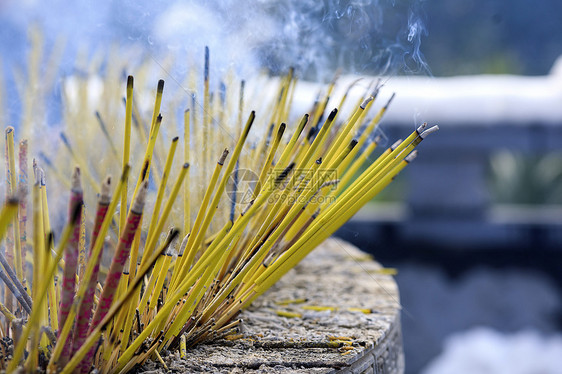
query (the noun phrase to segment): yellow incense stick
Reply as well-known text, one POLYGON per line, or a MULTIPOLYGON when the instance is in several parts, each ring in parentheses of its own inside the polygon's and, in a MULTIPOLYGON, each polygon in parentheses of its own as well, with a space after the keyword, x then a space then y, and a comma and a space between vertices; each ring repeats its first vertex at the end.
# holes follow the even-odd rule
MULTIPOLYGON (((132 123, 133 95, 133 90, 134 80, 132 76, 128 76, 127 82, 126 99, 125 124, 122 168, 129 164, 130 158, 131 125, 132 123)), ((119 227, 121 233, 126 223, 127 207, 128 179, 124 186, 121 198, 120 213, 120 222, 119 227)))
MULTIPOLYGON (((50 282, 43 282, 42 284, 38 284, 37 289, 34 306, 30 319, 26 325, 17 346, 15 347, 13 356, 8 367, 8 372, 13 372, 16 368, 21 358, 22 358, 27 341, 31 332, 35 330, 35 334, 39 333, 39 324, 47 290, 50 282)), ((73 214, 64 230, 59 244, 55 261, 52 261, 43 279, 52 279, 56 271, 58 262, 64 253, 64 249, 72 233, 80 215, 81 206, 77 206, 77 208, 73 214)))
MULTIPOLYGON (((78 302, 73 303, 72 307, 65 323, 61 331, 56 345, 52 352, 48 367, 55 368, 69 333, 73 325, 74 318, 80 306, 80 303, 83 298, 87 288, 100 252, 104 243, 104 239, 112 219, 112 213, 107 213, 104 219, 98 236, 91 251, 91 256, 87 264, 86 270, 75 297, 78 302)), ((130 169, 127 164, 123 171, 120 179, 115 189, 114 195, 108 208, 108 212, 114 212, 120 199, 122 190, 130 169)))
POLYGON ((9 225, 16 216, 18 211, 19 204, 19 200, 15 198, 9 198, 6 202, 2 208, 0 215, 0 242, 3 240, 9 226, 9 225))
MULTIPOLYGON (((190 199, 189 184, 189 171, 184 181, 183 199, 184 205, 184 233, 190 232, 190 228, 191 224, 190 220, 191 218, 191 212, 190 207, 191 203, 190 199)), ((190 113, 188 108, 184 112, 184 162, 187 162, 190 158, 190 113)))
MULTIPOLYGON (((209 53, 206 49, 202 94, 196 91, 199 70, 194 66, 187 82, 192 101, 183 115, 183 162, 195 160, 196 169, 172 167, 179 138, 173 138, 164 161, 164 146, 169 130, 162 127, 161 105, 170 113, 168 129, 178 128, 178 107, 185 105, 179 86, 167 101, 163 101, 163 81, 159 81, 152 107, 146 108, 143 91, 152 68, 150 62, 140 63, 135 77, 137 88, 133 98, 133 78, 128 76, 124 108, 121 101, 123 84, 116 84, 127 64, 111 63, 101 77, 103 93, 91 110, 90 78, 75 77, 63 91, 65 132, 62 151, 52 150, 41 156, 51 171, 64 184, 70 182, 63 172, 74 163, 80 164, 93 192, 98 191, 96 176, 131 162, 139 171, 132 197, 136 198, 140 184, 150 179, 153 186, 147 193, 151 217, 143 226, 141 217, 128 257, 118 260, 126 269, 111 273, 121 280, 111 286, 112 302, 100 300, 96 310, 107 312, 86 338, 74 325, 74 319, 85 320, 90 300, 83 312, 80 308, 93 274, 102 247, 114 247, 128 215, 128 165, 111 199, 107 193, 108 210, 99 213, 99 217, 84 215, 80 248, 84 251, 86 234, 92 222, 96 222, 89 260, 81 253, 78 279, 80 283, 66 321, 61 326, 56 319, 61 286, 52 270, 64 265, 59 253, 51 250, 49 206, 42 170, 35 168, 39 184, 33 187, 33 254, 29 254, 34 272, 31 290, 34 300, 25 329, 25 339, 16 342, 14 362, 8 364, 15 369, 20 363, 27 344, 26 370, 44 369, 39 353, 49 357, 48 372, 88 371, 91 365, 102 372, 126 372, 150 358, 161 361, 161 350, 180 348, 180 355, 185 356, 187 348, 206 340, 223 337, 240 338, 234 316, 331 234, 392 180, 415 155, 414 149, 432 129, 419 128, 404 141, 386 151, 357 176, 379 141, 371 140, 391 100, 367 122, 367 115, 381 86, 380 81, 368 88, 366 98, 356 104, 349 117, 337 121, 338 110, 325 113, 335 90, 337 75, 319 94, 309 113, 287 127, 296 91, 297 77, 293 71, 275 81, 263 78, 246 87, 243 81, 239 87, 231 76, 218 82, 216 91, 210 81, 209 53), (248 192, 249 202, 236 197, 229 202, 224 193, 232 176, 235 183, 246 182, 237 170, 254 170, 258 175, 256 187, 248 192), (105 124, 120 123, 125 108, 125 127, 116 131, 123 138, 122 161, 106 155, 91 159, 96 137, 105 137, 104 148, 117 153, 115 136, 105 124), (167 225, 182 227, 184 238, 174 257, 171 239, 161 240, 167 225), (246 96, 256 99, 258 118, 252 110, 247 122, 242 121, 247 103, 246 96), (231 152, 225 151, 216 166, 212 166, 211 154, 227 145, 231 152), (73 355, 69 359, 63 348, 70 333, 74 338, 73 355), (253 123, 266 129, 264 134, 248 135, 253 123), (59 337, 48 340, 49 328, 58 330, 59 337), (272 89, 272 100, 264 100, 264 92, 272 89), (235 145, 225 134, 236 134, 235 145), (69 123, 82 123, 79 131, 69 123), (138 136, 130 134, 134 124, 138 136), (202 106, 197 101, 197 95, 202 96, 202 106), (152 111, 152 118, 142 118, 152 111)), ((104 59, 100 57, 89 63, 85 59, 82 68, 94 77, 104 59)), ((0 240, 11 223, 20 221, 4 213, 0 220, 0 240)), ((12 130, 12 148, 7 144, 8 171, 14 155, 12 130)), ((9 320, 15 313, 7 301, 4 315, 9 320)), ((29 103, 42 101, 27 97, 26 111, 32 111, 29 103)), ((345 102, 353 81, 341 99, 340 108, 345 102)), ((33 94, 24 84, 20 90, 27 95, 33 94)), ((37 53, 33 76, 38 79, 37 53)), ((29 124, 32 116, 27 112, 22 115, 29 124)), ((243 192, 236 184, 235 193, 243 192)))
MULTIPOLYGON (((17 186, 16 183, 15 155, 14 134, 14 130, 11 126, 6 129, 6 145, 8 161, 8 168, 7 172, 8 176, 10 191, 7 192, 11 195, 15 195, 17 186)), ((15 267, 17 278, 23 281, 22 257, 22 253, 20 231, 19 223, 16 216, 16 221, 13 225, 13 235, 15 243, 14 253, 15 267)))
POLYGON ((155 235, 155 231, 161 206, 165 191, 166 185, 172 166, 173 161, 179 137, 174 137, 172 141, 166 160, 165 166, 158 190, 155 203, 154 204, 153 213, 151 218, 146 241, 149 242, 151 241, 153 235, 155 235))

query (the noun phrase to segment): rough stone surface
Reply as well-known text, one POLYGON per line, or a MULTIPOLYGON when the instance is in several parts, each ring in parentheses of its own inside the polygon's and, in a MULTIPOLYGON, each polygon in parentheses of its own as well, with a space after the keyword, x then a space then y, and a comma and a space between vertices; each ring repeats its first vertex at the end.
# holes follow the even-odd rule
MULTIPOLYGON (((349 244, 337 239, 329 239, 292 270, 249 308, 240 314, 243 321, 241 338, 234 340, 220 340, 198 346, 190 350, 186 359, 180 359, 176 352, 165 358, 170 372, 212 373, 404 373, 404 361, 400 325, 400 310, 398 290, 393 278, 381 271, 381 266, 365 254, 349 244), (299 313, 301 317, 290 318, 278 316, 277 311, 299 313), (284 305, 279 305, 281 301, 305 298, 306 302, 284 305), (308 310, 310 306, 332 307, 336 310, 308 310), (370 309, 370 313, 350 310, 349 308, 370 309), (334 336, 342 339, 333 346, 334 336)), ((140 372, 163 372, 160 364, 148 362, 140 372)))

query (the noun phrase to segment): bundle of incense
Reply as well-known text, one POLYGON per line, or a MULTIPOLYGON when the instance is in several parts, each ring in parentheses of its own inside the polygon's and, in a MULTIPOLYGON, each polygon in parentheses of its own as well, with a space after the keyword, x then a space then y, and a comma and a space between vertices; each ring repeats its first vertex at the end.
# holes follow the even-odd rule
MULTIPOLYGON (((178 97, 164 100, 164 81, 158 81, 152 111, 138 105, 134 77, 128 76, 125 88, 105 79, 106 92, 121 91, 126 100, 102 95, 95 109, 88 108, 88 81, 76 80, 78 97, 67 97, 60 148, 32 136, 19 142, 19 167, 16 171, 13 127, 6 130, 6 201, 0 216, 0 238, 5 244, 5 254, 0 254, 0 279, 6 286, 0 310, 5 323, 0 335, 15 339, 11 359, 0 361, 0 368, 12 373, 19 368, 57 373, 88 372, 94 369, 108 373, 126 373, 149 359, 162 362, 161 351, 178 349, 180 356, 189 359, 188 349, 203 341, 224 337, 238 328, 237 314, 297 264, 390 183, 416 156, 416 146, 437 128, 423 124, 405 138, 391 145, 373 160, 373 154, 381 143, 378 126, 392 99, 378 105, 379 82, 368 88, 360 102, 348 103, 348 92, 359 83, 353 82, 338 101, 338 107, 352 106, 349 117, 331 106, 336 78, 320 94, 308 113, 294 119, 290 111, 298 81, 293 71, 277 80, 261 81, 253 87, 230 76, 213 91, 208 48, 205 52, 202 101, 196 91, 192 91, 187 109, 178 97), (51 214, 59 208, 52 195, 68 200, 66 224, 51 224, 51 214), (34 157, 35 186, 27 187, 27 155, 34 157), (109 176, 100 185, 98 176, 120 173, 114 187, 109 176), (180 129, 181 136, 173 136, 166 151, 166 136, 180 129), (48 195, 45 175, 53 175, 48 195), (27 209, 34 215, 31 224, 27 223, 27 209), (174 113, 182 113, 179 123, 174 113)), ((22 134, 32 134, 30 122, 22 123, 22 134)), ((196 68, 187 80, 197 82, 196 68)))

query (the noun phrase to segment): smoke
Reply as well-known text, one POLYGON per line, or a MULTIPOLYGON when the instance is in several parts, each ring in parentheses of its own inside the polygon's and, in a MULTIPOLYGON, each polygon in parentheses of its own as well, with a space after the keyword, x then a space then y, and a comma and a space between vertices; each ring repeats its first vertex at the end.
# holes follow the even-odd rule
POLYGON ((65 36, 68 42, 62 69, 72 69, 73 58, 79 50, 93 51, 97 48, 105 48, 114 41, 122 45, 140 45, 154 55, 169 52, 184 60, 190 55, 199 56, 205 45, 210 46, 214 65, 226 70, 233 67, 243 74, 255 68, 265 68, 275 74, 287 71, 288 67, 295 67, 302 77, 318 80, 330 78, 337 68, 350 73, 378 74, 423 73, 428 71, 421 50, 422 39, 426 32, 422 4, 424 0, 238 0, 180 1, 172 2, 143 0, 122 2, 79 0, 71 3, 60 0, 45 2, 34 0, 7 0, 0 5, 0 19, 3 31, 0 36, 1 46, 4 58, 20 64, 26 49, 25 37, 30 24, 37 24, 44 30, 47 49, 59 35, 65 36))
POLYGON ((426 33, 421 0, 413 0, 396 2, 383 0, 284 0, 267 3, 269 7, 261 11, 271 15, 278 31, 272 38, 257 46, 261 64, 274 73, 282 72, 289 66, 294 66, 301 75, 312 80, 325 80, 331 78, 335 70, 340 69, 348 73, 354 73, 378 75, 382 74, 421 73, 429 72, 421 51, 422 38, 426 33))
MULTIPOLYGON (((64 114, 63 101, 74 98, 73 77, 88 78, 89 100, 98 97, 90 92, 101 92, 94 82, 132 72, 147 58, 156 64, 146 64, 158 70, 146 74, 144 80, 154 82, 159 78, 167 79, 166 94, 174 89, 181 93, 172 100, 184 100, 200 117, 201 106, 193 92, 200 92, 200 87, 188 87, 192 82, 187 78, 194 67, 202 69, 204 47, 209 45, 211 60, 211 88, 221 87, 218 77, 234 72, 240 79, 254 78, 256 73, 264 70, 273 75, 286 73, 291 66, 295 69, 299 78, 322 82, 332 79, 335 72, 380 75, 428 72, 421 49, 425 28, 422 0, 210 0, 173 1, 155 0, 104 1, 78 0, 74 1, 0 0, 0 102, 0 120, 9 125, 32 124, 37 138, 39 130, 46 133, 61 124, 64 114), (58 59, 48 61, 55 53, 61 38, 66 41, 58 59), (118 53, 125 66, 110 59, 118 53), (37 87, 25 86, 28 81, 37 87)), ((272 84, 260 78, 248 81, 246 97, 258 96, 252 90, 252 85, 261 87, 258 102, 266 103, 263 94, 276 94, 272 84)), ((149 108, 154 97, 136 93, 139 108, 149 108)), ((251 132, 258 141, 264 134, 266 128, 251 132)), ((166 113, 171 120, 181 118, 182 113, 166 113)), ((87 119, 93 121, 93 110, 98 110, 92 103, 87 119)), ((119 102, 122 91, 115 95, 114 102, 119 102)), ((172 108, 165 101, 163 111, 172 108)), ((257 107, 258 113, 268 109, 257 107)))
POLYGON ((426 63, 423 55, 421 51, 422 36, 427 36, 428 34, 427 30, 424 25, 423 15, 423 11, 420 4, 418 2, 417 6, 409 10, 408 25, 408 34, 407 39, 411 46, 410 50, 405 53, 406 58, 404 65, 406 72, 415 73, 426 73, 430 74, 429 66, 426 63), (408 60, 414 64, 412 65, 408 65, 408 60))
MULTIPOLYGON (((8 91, 26 78, 28 62, 33 51, 29 35, 34 27, 42 31, 43 59, 39 63, 45 66, 59 39, 65 40, 52 93, 47 112, 41 120, 50 124, 59 122, 61 115, 61 77, 78 74, 87 75, 93 72, 83 71, 88 64, 83 62, 104 55, 109 57, 111 46, 118 45, 123 56, 127 50, 141 51, 127 54, 128 70, 132 71, 147 57, 161 69, 152 73, 153 80, 160 78, 175 81, 177 87, 189 94, 201 87, 187 87, 183 84, 189 72, 203 64, 203 48, 209 45, 211 53, 211 85, 218 87, 217 78, 233 72, 243 79, 251 78, 264 70, 273 75, 285 74, 292 66, 300 78, 313 81, 326 82, 332 79, 336 71, 349 74, 375 75, 430 74, 421 50, 423 38, 427 34, 422 0, 199 0, 167 2, 163 0, 101 1, 78 0, 73 2, 58 0, 44 2, 37 0, 6 0, 0 3, 0 75, 8 91)), ((0 94, 0 119, 15 126, 22 121, 22 90, 12 89, 15 94, 0 94)), ((111 64, 106 60, 101 69, 111 64)))

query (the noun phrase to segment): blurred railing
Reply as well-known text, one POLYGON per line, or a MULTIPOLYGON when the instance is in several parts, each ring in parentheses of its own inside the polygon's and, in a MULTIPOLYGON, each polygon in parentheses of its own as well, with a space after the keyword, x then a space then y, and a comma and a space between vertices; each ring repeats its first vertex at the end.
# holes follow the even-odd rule
MULTIPOLYGON (((562 248, 562 208, 558 206, 526 206, 518 204, 502 205, 493 203, 490 193, 489 166, 491 155, 500 150, 506 150, 536 156, 562 151, 562 60, 558 60, 550 75, 537 77, 505 76, 473 76, 442 78, 412 77, 395 77, 388 80, 380 95, 382 102, 394 91, 397 95, 383 122, 382 129, 390 140, 404 137, 423 121, 441 126, 440 132, 419 147, 420 153, 414 164, 400 178, 407 178, 406 205, 367 206, 347 227, 339 233, 349 239, 355 229, 362 230, 361 234, 376 241, 392 236, 402 243, 459 248, 522 247, 562 248)), ((365 88, 354 90, 348 102, 355 103, 365 88)), ((352 78, 342 81, 338 88, 343 91, 352 78)))

